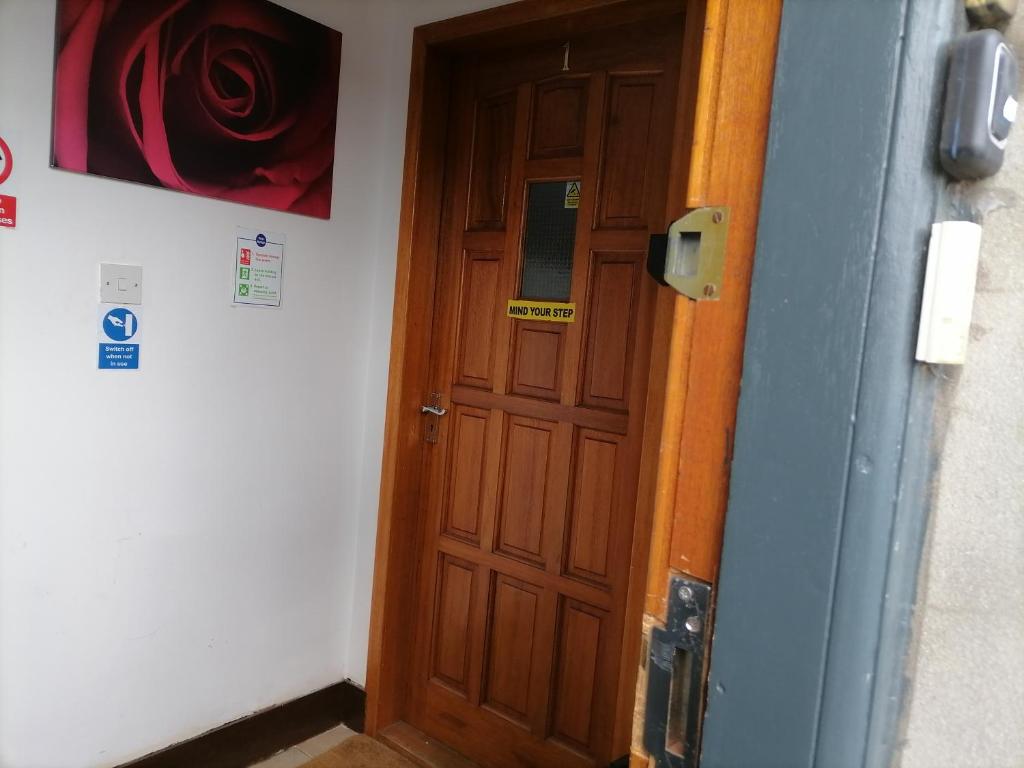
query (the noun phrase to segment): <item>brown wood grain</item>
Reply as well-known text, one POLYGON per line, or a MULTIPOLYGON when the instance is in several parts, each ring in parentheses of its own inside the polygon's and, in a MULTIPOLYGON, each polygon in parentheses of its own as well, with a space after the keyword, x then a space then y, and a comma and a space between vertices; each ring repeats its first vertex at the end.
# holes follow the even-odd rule
POLYGON ((410 659, 401 627, 414 607, 418 543, 414 535, 420 485, 419 461, 422 420, 417 410, 425 390, 436 256, 436 243, 441 214, 445 135, 448 109, 448 64, 444 57, 431 56, 422 34, 414 34, 397 262, 387 404, 371 610, 367 676, 367 731, 371 732, 404 716, 410 659))
MULTIPOLYGON (((686 564, 696 575, 715 574, 727 488, 727 461, 734 415, 780 0, 706 0, 669 0, 530 0, 419 28, 414 34, 408 125, 368 670, 367 731, 374 732, 410 716, 424 701, 410 683, 432 663, 430 646, 408 654, 411 625, 432 625, 438 608, 457 618, 466 604, 465 583, 448 598, 421 600, 420 595, 438 595, 438 562, 419 556, 429 531, 441 532, 445 506, 473 495, 451 477, 435 483, 423 472, 420 404, 439 379, 435 373, 461 356, 463 377, 444 397, 488 413, 480 478, 485 487, 498 487, 504 476, 501 453, 510 415, 559 421, 565 416, 536 408, 562 408, 590 413, 556 428, 555 439, 571 458, 581 450, 572 430, 607 430, 611 435, 642 434, 642 442, 618 471, 634 475, 635 509, 620 555, 625 573, 612 593, 586 575, 598 568, 604 524, 586 529, 577 545, 567 490, 561 526, 541 526, 544 568, 488 551, 472 559, 474 536, 443 536, 438 554, 476 563, 468 609, 473 632, 442 641, 445 674, 455 669, 456 650, 468 654, 466 687, 439 686, 445 705, 428 710, 425 722, 446 741, 464 740, 507 757, 494 765, 552 764, 545 745, 522 741, 522 726, 481 707, 462 719, 459 701, 481 705, 485 698, 486 628, 492 620, 497 575, 541 587, 534 635, 550 648, 527 673, 527 726, 563 745, 559 765, 595 765, 579 739, 596 722, 608 723, 594 739, 603 757, 623 754, 629 738, 643 607, 660 614, 668 569, 686 564), (688 12, 676 98, 655 100, 657 130, 669 131, 672 150, 665 181, 644 192, 647 208, 605 194, 604 205, 625 216, 604 218, 605 229, 578 224, 577 246, 585 252, 637 251, 645 248, 647 229, 616 229, 613 222, 631 220, 657 230, 682 213, 687 204, 733 204, 726 286, 741 282, 716 312, 647 286, 639 297, 633 376, 628 411, 575 407, 588 384, 585 371, 587 327, 582 323, 567 331, 559 398, 549 402, 526 396, 482 403, 464 393, 493 396, 511 387, 516 340, 500 306, 481 330, 459 332, 458 315, 435 296, 435 281, 466 288, 463 254, 500 253, 499 292, 514 292, 519 274, 506 254, 519 254, 522 232, 504 224, 522 219, 522 196, 494 193, 469 217, 466 197, 444 201, 445 145, 472 135, 479 122, 470 114, 461 127, 448 121, 454 60, 464 52, 533 46, 525 76, 555 83, 564 39, 612 26, 688 12), (589 652, 567 667, 562 662, 570 635, 595 652, 598 667, 618 668, 609 691, 588 682, 589 652), (577 577, 565 580, 555 566, 577 546, 577 577), (481 356, 480 339, 494 335, 493 361, 481 356), (559 697, 568 686, 587 692, 578 701, 559 697), (460 254, 439 270, 440 252, 460 254), (479 375, 491 365, 491 381, 479 375)), ((596 74, 588 79, 583 157, 571 155, 570 130, 543 133, 531 155, 530 115, 538 108, 534 92, 494 72, 490 94, 498 116, 512 103, 515 120, 507 188, 519 190, 526 179, 597 178, 590 145, 603 138, 589 126, 605 117, 609 93, 629 81, 596 74)), ((649 55, 641 72, 624 67, 609 43, 602 52, 580 53, 580 67, 597 60, 614 61, 615 74, 639 79, 656 70, 649 55)), ((478 541, 495 542, 498 499, 484 494, 478 541)), ((589 254, 586 274, 574 271, 573 296, 587 295, 593 285, 589 254)), ((582 206, 597 205, 598 184, 584 185, 582 206)), ((446 172, 468 180, 471 162, 467 160, 446 172)), ((574 458, 561 472, 574 479, 585 467, 574 458)), ((620 168, 628 187, 641 190, 646 183, 620 168)), ((558 110, 571 115, 573 99, 562 93, 558 110)), ((452 506, 464 534, 471 520, 452 506)), ((442 420, 440 440, 447 440, 452 421, 442 420)), ((640 81, 623 104, 643 96, 640 81)), ((602 369, 602 393, 615 385, 602 369)))
POLYGON ((740 380, 745 330, 771 99, 771 91, 781 0, 731 0, 716 7, 719 28, 716 59, 717 85, 707 89, 714 106, 706 111, 715 116, 694 160, 699 180, 691 186, 689 196, 732 208, 727 244, 722 300, 698 303, 694 313, 692 346, 687 374, 689 384, 682 433, 669 566, 711 582, 717 577, 728 490, 728 477, 740 380))
MULTIPOLYGON (((640 472, 638 485, 629 590, 626 608, 626 627, 619 661, 621 686, 616 711, 614 744, 630 744, 634 727, 635 693, 643 644, 642 617, 649 604, 661 598, 660 586, 672 528, 672 493, 665 487, 670 480, 674 482, 686 393, 686 380, 678 374, 689 352, 692 329, 692 305, 666 286, 657 290, 653 330, 649 333, 652 348, 640 472)), ((701 79, 706 0, 685 0, 685 20, 682 36, 682 53, 676 74, 678 85, 671 124, 671 153, 662 222, 664 228, 686 212, 686 183, 693 151, 697 94, 701 79)))
POLYGON ((425 42, 432 45, 446 44, 456 49, 478 50, 521 45, 540 39, 564 41, 566 35, 578 35, 609 27, 628 24, 653 18, 665 18, 680 11, 679 0, 522 0, 494 8, 428 24, 418 28, 425 42))
MULTIPOLYGON (((667 373, 658 467, 654 484, 654 518, 647 581, 646 612, 657 621, 665 619, 666 592, 671 572, 678 571, 712 582, 717 578, 728 490, 728 477, 742 360, 742 354, 768 126, 781 0, 707 0, 702 26, 687 26, 687 39, 693 45, 698 34, 703 37, 699 78, 680 89, 695 88, 697 100, 690 155, 673 159, 674 178, 688 165, 685 206, 728 205, 732 209, 722 300, 696 303, 676 298, 667 373)), ((630 768, 648 766, 649 759, 636 740, 631 751, 630 768)), ((642 733, 643 708, 641 701, 633 732, 642 733)))
POLYGON ((438 595, 434 620, 433 652, 431 673, 448 685, 465 693, 469 680, 470 649, 468 641, 473 612, 474 585, 479 570, 476 564, 446 555, 441 558, 439 566, 438 595))
POLYGON ((578 430, 574 454, 575 458, 572 474, 572 493, 569 508, 566 572, 578 578, 608 588, 612 587, 609 579, 618 561, 614 547, 619 541, 615 508, 617 485, 616 469, 618 465, 623 441, 621 436, 589 430, 578 430))
POLYGON ((578 426, 604 430, 620 434, 625 433, 628 427, 628 415, 594 408, 572 406, 531 398, 508 395, 502 396, 494 393, 456 385, 452 389, 451 400, 455 403, 463 403, 483 408, 496 408, 500 406, 506 413, 556 421, 569 422, 578 426))
POLYGON ((584 376, 581 402, 588 406, 619 411, 628 411, 636 324, 642 281, 647 279, 645 265, 647 252, 616 252, 598 251, 592 255, 592 285, 587 312, 589 319, 589 328, 585 347, 584 376))
MULTIPOLYGON (((605 764, 627 748, 626 729, 614 726, 620 700, 630 695, 620 680, 621 642, 637 633, 625 625, 656 294, 654 283, 643 275, 647 236, 663 222, 683 17, 675 17, 573 37, 571 48, 578 68, 571 81, 580 97, 569 102, 544 96, 551 83, 566 78, 543 71, 529 48, 474 54, 455 70, 445 206, 430 358, 430 386, 452 410, 440 427, 437 444, 424 452, 421 549, 414 661, 406 719, 487 765, 605 764), (577 322, 557 324, 500 317, 506 299, 519 296, 529 184, 565 170, 570 159, 581 180, 569 296, 577 307, 577 322), (495 133, 511 136, 503 247, 481 251, 480 220, 471 213, 496 207, 475 202, 474 195, 495 196, 493 183, 475 178, 481 130, 489 146, 495 133), (515 84, 514 128, 478 117, 515 84), (492 506, 480 506, 481 521, 453 506, 453 500, 481 496, 459 477, 479 477, 492 506), (468 406, 476 423, 471 440, 461 437, 468 406), (603 240, 628 249, 594 251, 593 242, 603 240), (453 562, 472 563, 473 578, 450 567, 453 562), (496 270, 499 300, 487 310, 496 270), (486 279, 475 279, 480 263, 492 263, 486 279), (480 437, 483 410, 489 411, 486 440, 480 437), (508 753, 496 754, 492 744, 507 741, 508 753)), ((489 213, 486 225, 494 230, 500 217, 489 213)))
POLYGON ((454 404, 450 410, 453 433, 453 449, 450 453, 447 474, 449 478, 444 499, 442 530, 444 534, 475 544, 480 542, 486 483, 486 471, 489 447, 487 439, 491 415, 491 411, 454 404))
POLYGON ((499 282, 503 252, 499 251, 484 251, 470 250, 467 246, 465 253, 462 292, 462 303, 467 309, 465 317, 457 332, 459 336, 457 371, 459 384, 488 389, 493 385, 494 352, 493 343, 494 328, 498 319, 494 311, 495 303, 499 301, 499 282))
POLYGON ((503 92, 481 101, 476 111, 473 158, 470 173, 471 204, 468 211, 466 228, 470 230, 504 230, 506 218, 515 112, 515 92, 503 92))
POLYGON ((566 327, 562 324, 520 321, 515 323, 513 347, 514 352, 511 382, 511 393, 518 395, 556 401, 560 398, 565 345, 566 327))
POLYGON ((590 76, 573 76, 568 77, 557 77, 537 85, 534 95, 533 113, 541 117, 533 122, 530 142, 529 159, 582 156, 587 114, 587 99, 590 76))

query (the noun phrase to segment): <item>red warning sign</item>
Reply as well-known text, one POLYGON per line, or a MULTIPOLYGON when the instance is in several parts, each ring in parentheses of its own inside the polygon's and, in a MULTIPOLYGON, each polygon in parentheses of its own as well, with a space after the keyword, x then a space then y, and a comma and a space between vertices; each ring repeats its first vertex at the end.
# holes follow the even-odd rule
POLYGON ((17 202, 15 197, 0 195, 0 227, 6 227, 13 228, 16 224, 16 204, 17 202))
POLYGON ((8 146, 4 141, 0 136, 0 185, 9 178, 13 169, 13 158, 8 146))

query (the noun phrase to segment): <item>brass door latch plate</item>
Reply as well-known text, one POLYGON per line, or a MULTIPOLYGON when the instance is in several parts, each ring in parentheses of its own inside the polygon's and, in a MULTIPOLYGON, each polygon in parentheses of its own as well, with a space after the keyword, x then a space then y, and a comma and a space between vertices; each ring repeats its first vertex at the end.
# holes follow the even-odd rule
POLYGON ((685 296, 698 301, 721 299, 726 245, 730 214, 728 206, 710 206, 692 210, 671 225, 666 236, 652 236, 648 264, 652 276, 664 285, 669 285, 685 296))

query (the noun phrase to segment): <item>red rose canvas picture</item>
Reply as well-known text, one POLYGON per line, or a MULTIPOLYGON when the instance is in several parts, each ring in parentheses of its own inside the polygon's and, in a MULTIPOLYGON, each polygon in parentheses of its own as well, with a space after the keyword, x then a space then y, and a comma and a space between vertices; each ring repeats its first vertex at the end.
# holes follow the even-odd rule
POLYGON ((330 217, 342 34, 266 0, 58 0, 52 166, 321 218, 330 217))

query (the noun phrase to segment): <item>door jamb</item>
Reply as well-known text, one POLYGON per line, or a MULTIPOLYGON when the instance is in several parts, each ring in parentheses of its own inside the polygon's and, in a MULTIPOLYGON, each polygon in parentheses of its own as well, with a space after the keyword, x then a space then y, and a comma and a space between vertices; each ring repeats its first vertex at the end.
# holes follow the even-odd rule
POLYGON ((699 67, 684 65, 678 105, 696 120, 677 120, 670 179, 689 177, 688 187, 671 190, 668 202, 669 222, 689 207, 712 204, 732 205, 734 226, 728 242, 725 299, 698 305, 662 290, 656 306, 655 349, 645 426, 625 644, 620 669, 621 693, 616 711, 616 742, 628 741, 639 646, 641 608, 656 615, 666 567, 673 567, 674 524, 681 518, 698 525, 696 547, 717 568, 741 355, 781 0, 527 0, 414 29, 383 458, 368 652, 366 732, 372 735, 403 718, 410 667, 408 616, 415 615, 418 539, 419 492, 421 483, 422 418, 419 409, 428 385, 429 354, 443 192, 448 105, 447 81, 454 53, 493 40, 506 44, 571 31, 687 11, 686 45, 700 45, 699 67), (686 476, 713 486, 694 503, 678 496, 676 480, 686 476), (722 434, 705 441, 708 422, 722 434), (682 461, 703 471, 682 473, 682 461), (690 386, 708 378, 710 386, 690 386), (695 364, 708 356, 705 369, 695 364))
MULTIPOLYGON (((774 82, 774 71, 783 0, 707 0, 689 172, 683 208, 729 205, 732 217, 726 247, 724 293, 718 302, 692 302, 678 296, 675 303, 664 396, 659 450, 646 465, 657 464, 643 628, 645 642, 653 625, 663 625, 666 617, 668 586, 674 574, 684 574, 716 585, 720 561, 752 272, 774 82)), ((650 761, 643 747, 646 669, 641 670, 634 715, 630 768, 647 768, 650 761)))

